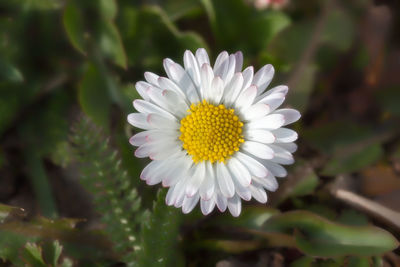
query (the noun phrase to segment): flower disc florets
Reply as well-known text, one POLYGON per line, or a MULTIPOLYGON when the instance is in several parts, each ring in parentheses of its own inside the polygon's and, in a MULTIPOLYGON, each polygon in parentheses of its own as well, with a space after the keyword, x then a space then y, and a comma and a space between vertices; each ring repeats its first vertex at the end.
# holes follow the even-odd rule
POLYGON ((181 125, 180 129, 181 135, 179 138, 183 143, 183 148, 187 150, 188 154, 192 156, 192 158, 195 163, 208 160, 212 163, 216 161, 225 162, 235 151, 239 151, 240 144, 244 142, 242 131, 243 123, 239 120, 238 116, 234 114, 234 109, 228 109, 222 104, 217 106, 210 104, 205 100, 200 103, 191 105, 188 115, 181 120, 181 125))

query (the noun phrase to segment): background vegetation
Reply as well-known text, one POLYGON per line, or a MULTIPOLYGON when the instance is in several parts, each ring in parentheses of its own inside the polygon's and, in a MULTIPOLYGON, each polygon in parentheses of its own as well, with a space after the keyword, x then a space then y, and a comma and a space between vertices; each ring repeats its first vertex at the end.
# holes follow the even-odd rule
POLYGON ((400 75, 399 2, 360 0, 291 1, 282 9, 257 9, 251 0, 91 0, 1 0, 0 5, 0 202, 0 265, 11 266, 327 266, 400 266, 398 243, 400 232, 400 75), (143 79, 144 70, 162 74, 162 59, 168 57, 180 63, 185 49, 193 50, 205 46, 213 59, 221 51, 243 51, 246 65, 260 66, 272 62, 277 74, 272 84, 289 84, 290 91, 286 104, 300 110, 304 116, 294 127, 300 136, 295 165, 289 168, 289 178, 281 179, 279 191, 270 194, 267 205, 247 202, 239 219, 216 212, 205 218, 197 209, 188 215, 165 205, 165 191, 155 187, 148 187, 139 181, 139 174, 146 162, 135 158, 128 140, 134 130, 126 122, 126 115, 133 111, 132 100, 139 97, 132 84, 143 79))

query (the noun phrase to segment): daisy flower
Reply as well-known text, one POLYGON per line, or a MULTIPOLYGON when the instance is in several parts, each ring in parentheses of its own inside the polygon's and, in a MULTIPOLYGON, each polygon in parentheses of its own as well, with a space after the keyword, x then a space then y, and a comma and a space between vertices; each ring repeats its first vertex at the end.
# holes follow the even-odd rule
POLYGON ((274 191, 278 188, 276 177, 284 177, 288 174, 281 165, 294 163, 292 154, 298 148, 294 142, 297 138, 297 132, 283 127, 300 119, 300 113, 293 109, 276 109, 283 103, 289 87, 281 85, 265 91, 274 76, 274 68, 269 63, 255 73, 252 65, 242 71, 243 57, 241 51, 230 55, 225 51, 219 54, 212 67, 206 49, 200 48, 194 53, 186 51, 183 58, 184 67, 170 59, 165 59, 163 63, 167 78, 148 72, 144 73, 145 81, 136 82, 136 88, 142 99, 134 100, 133 104, 138 113, 129 114, 127 119, 131 125, 144 130, 131 137, 130 142, 133 146, 138 146, 134 156, 141 158, 148 157, 152 160, 143 170, 140 177, 149 185, 161 184, 169 188, 166 198, 166 203, 182 209, 183 213, 189 213, 200 202, 201 211, 206 216, 217 206, 222 213, 228 208, 233 216, 239 216, 241 212, 241 199, 248 201, 252 198, 262 203, 267 203, 267 195, 265 190, 274 191))

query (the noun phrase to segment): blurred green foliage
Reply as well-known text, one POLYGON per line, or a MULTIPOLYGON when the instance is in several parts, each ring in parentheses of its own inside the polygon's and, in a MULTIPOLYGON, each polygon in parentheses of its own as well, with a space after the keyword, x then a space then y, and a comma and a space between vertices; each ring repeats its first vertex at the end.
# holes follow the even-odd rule
MULTIPOLYGON (((399 162, 399 86, 396 80, 384 79, 391 73, 379 60, 389 60, 397 45, 385 46, 385 38, 375 35, 372 28, 365 28, 374 6, 370 1, 292 1, 285 10, 256 9, 250 0, 170 0, 158 1, 118 0, 68 1, 48 0, 3 0, 0 4, 0 177, 14 177, 10 183, 19 188, 29 187, 33 194, 34 208, 28 205, 29 200, 15 202, 13 197, 21 192, 17 189, 7 195, 8 184, 1 184, 0 201, 31 207, 29 216, 19 208, 0 204, 0 261, 19 266, 94 266, 119 264, 146 266, 197 266, 214 265, 220 260, 241 255, 247 264, 256 264, 257 253, 277 251, 285 256, 284 266, 382 266, 386 254, 397 248, 399 232, 379 222, 378 227, 371 225, 377 221, 333 201, 326 188, 336 176, 346 174, 362 175, 364 169, 378 163, 399 162), (141 186, 138 176, 145 163, 135 158, 127 141, 132 132, 126 121, 126 115, 133 110, 130 101, 139 97, 131 83, 142 79, 145 71, 163 74, 162 61, 166 56, 180 63, 185 49, 193 50, 204 46, 213 59, 222 49, 231 52, 243 51, 245 64, 258 67, 271 62, 276 70, 275 84, 290 84, 287 104, 301 111, 304 119, 295 125, 300 137, 300 150, 296 156, 298 163, 291 168, 291 175, 270 198, 268 207, 246 203, 241 216, 235 220, 228 214, 214 214, 205 218, 196 211, 186 216, 164 204, 165 190, 156 191, 141 186), (79 206, 70 195, 66 202, 62 202, 65 187, 54 185, 61 180, 73 180, 71 176, 78 177, 101 219, 101 226, 59 217, 77 217, 76 213, 68 212, 69 206, 79 206), (364 36, 366 31, 374 41, 364 36)), ((90 217, 89 212, 82 206, 78 217, 90 217)))

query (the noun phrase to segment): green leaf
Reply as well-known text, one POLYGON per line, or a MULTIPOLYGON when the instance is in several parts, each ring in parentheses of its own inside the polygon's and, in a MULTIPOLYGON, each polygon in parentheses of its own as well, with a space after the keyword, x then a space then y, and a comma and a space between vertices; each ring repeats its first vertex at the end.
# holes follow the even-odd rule
POLYGON ((359 226, 368 225, 368 218, 363 214, 355 210, 351 209, 346 209, 342 211, 337 221, 343 224, 350 225, 359 226))
POLYGON ((294 167, 293 174, 288 177, 280 186, 280 190, 273 195, 272 205, 277 205, 281 203, 285 200, 291 197, 295 197, 307 195, 313 193, 319 183, 319 177, 315 173, 313 169, 306 163, 301 160, 296 163, 294 167))
POLYGON ((179 255, 177 247, 177 240, 181 218, 181 211, 173 207, 165 206, 165 199, 167 190, 163 189, 158 192, 157 201, 155 202, 153 211, 150 217, 150 221, 143 222, 142 227, 142 247, 138 254, 138 260, 139 266, 183 266, 183 258, 179 255))
POLYGON ((47 10, 58 9, 62 7, 62 4, 60 0, 17 0, 22 7, 28 10, 32 9, 33 10, 47 10))
POLYGON ((8 230, 4 230, 0 228, 0 261, 9 261, 15 266, 24 266, 25 263, 22 260, 20 253, 27 241, 35 242, 37 238, 29 237, 17 234, 8 230))
POLYGON ((207 13, 218 45, 221 49, 232 50, 243 50, 255 55, 262 51, 275 36, 278 33, 290 24, 290 18, 283 12, 270 10, 259 11, 253 9, 243 1, 239 0, 217 0, 211 1, 203 0, 202 2, 207 13), (236 37, 241 35, 241 39, 236 37))
POLYGON ((10 63, 0 58, 0 83, 8 82, 17 83, 23 82, 24 80, 22 73, 14 66, 10 63))
POLYGON ((2 223, 6 220, 14 219, 16 217, 21 217, 25 216, 25 212, 24 209, 6 205, 0 203, 0 223, 2 223))
POLYGON ((134 65, 146 69, 152 69, 155 71, 163 69, 160 63, 166 57, 175 59, 182 58, 183 52, 187 49, 194 50, 201 47, 207 48, 207 44, 196 32, 180 31, 176 26, 169 18, 167 14, 158 6, 150 5, 152 6, 144 6, 138 10, 131 8, 121 9, 121 19, 119 22, 122 31, 122 35, 124 39, 124 44, 128 47, 135 47, 135 49, 128 49, 127 52, 129 60, 129 65, 134 65))
POLYGON ((25 246, 24 255, 24 259, 28 264, 28 266, 37 267, 45 267, 47 266, 44 261, 42 257, 42 248, 37 245, 38 244, 32 243, 27 243, 25 246))
POLYGON ((194 32, 182 32, 178 30, 178 29, 168 17, 166 13, 163 10, 156 6, 152 6, 143 9, 144 14, 152 16, 157 16, 160 21, 169 31, 182 45, 186 49, 194 50, 201 47, 207 47, 204 41, 199 35, 194 32))
POLYGON ((269 44, 267 48, 267 52, 275 58, 282 62, 286 62, 290 64, 297 62, 305 50, 311 39, 312 33, 315 27, 315 21, 298 21, 286 28, 277 35, 269 44))
POLYGON ((301 258, 294 261, 290 264, 290 267, 310 267, 314 266, 312 264, 314 260, 312 257, 311 257, 303 256, 305 257, 301 257, 301 258))
POLYGON ((367 267, 371 266, 370 261, 371 260, 367 258, 351 257, 350 257, 348 261, 348 267, 367 267))
POLYGON ((324 123, 322 126, 312 127, 307 129, 303 131, 303 137, 316 149, 324 153, 328 154, 332 154, 338 150, 342 147, 347 147, 371 136, 371 131, 368 127, 362 126, 347 120, 343 120, 339 121, 336 121, 324 123), (345 131, 342 129, 346 129, 345 131))
POLYGON ((98 26, 99 28, 99 35, 98 40, 101 50, 105 56, 109 58, 117 65, 123 68, 127 68, 127 59, 125 51, 120 34, 119 33, 118 29, 115 25, 111 20, 102 20, 98 26))
POLYGON ((352 172, 357 171, 378 161, 384 154, 381 144, 373 144, 365 147, 362 146, 356 147, 351 151, 347 150, 342 153, 336 153, 334 156, 323 169, 321 173, 325 175, 332 176, 339 174, 348 173, 352 172))
POLYGON ((105 19, 110 20, 116 19, 115 18, 116 16, 118 11, 118 7, 116 1, 117 0, 99 0, 99 2, 98 6, 100 10, 101 15, 103 15, 105 19))
POLYGON ((83 110, 88 116, 92 118, 94 122, 106 128, 109 124, 109 116, 111 107, 111 103, 109 94, 103 77, 96 66, 90 63, 87 67, 86 72, 79 86, 79 102, 83 110))
POLYGON ((148 222, 148 213, 141 206, 141 200, 131 178, 121 164, 121 160, 118 153, 108 143, 108 137, 103 132, 101 128, 96 126, 86 117, 84 117, 74 125, 71 139, 74 149, 74 154, 79 163, 79 168, 81 176, 80 182, 84 185, 85 189, 92 193, 95 206, 97 210, 102 216, 102 221, 106 226, 106 230, 113 243, 113 250, 122 255, 121 260, 129 265, 137 261, 137 250, 141 249, 138 229, 142 222, 148 222))
POLYGON ((58 262, 62 252, 63 248, 60 244, 58 240, 54 240, 56 241, 51 242, 49 246, 48 247, 44 247, 46 248, 44 252, 46 256, 45 257, 48 262, 51 263, 53 267, 57 267, 58 266, 58 262))
POLYGON ((258 16, 254 16, 251 21, 253 31, 252 36, 253 34, 254 39, 248 41, 254 41, 253 45, 255 49, 260 50, 264 50, 273 38, 279 33, 286 28, 291 24, 291 20, 285 13, 278 11, 269 10, 264 12, 259 13, 258 16))
POLYGON ((266 245, 260 240, 232 240, 210 239, 205 239, 194 245, 195 247, 210 250, 222 251, 226 253, 233 254, 239 254, 249 252, 266 248, 266 245))
POLYGON ((367 256, 378 255, 395 249, 399 244, 397 240, 388 232, 380 228, 372 226, 347 226, 335 223, 307 211, 293 211, 273 216, 264 225, 264 230, 275 232, 294 233, 297 245, 299 249, 308 255, 323 257, 334 257, 348 255, 354 255, 367 256))
POLYGON ((162 6, 171 21, 175 21, 181 18, 186 16, 191 13, 194 12, 200 8, 201 6, 198 0, 166 0, 168 1, 163 1, 162 6))
POLYGON ((25 154, 25 158, 26 168, 28 169, 30 181, 31 183, 41 211, 44 216, 52 218, 57 217, 57 209, 51 186, 50 187, 49 179, 46 172, 42 159, 35 150, 35 149, 31 147, 24 150, 25 154))
POLYGON ((74 47, 76 49, 83 54, 86 55, 85 29, 84 24, 82 11, 79 8, 74 1, 68 1, 64 11, 63 18, 63 24, 66 31, 68 37, 71 43, 74 47))
POLYGON ((212 225, 219 226, 221 225, 229 227, 237 227, 249 229, 260 229, 263 224, 272 216, 279 213, 279 210, 264 207, 260 206, 249 206, 244 209, 239 217, 232 221, 232 216, 229 214, 223 213, 225 214, 220 215, 209 222, 212 225))

